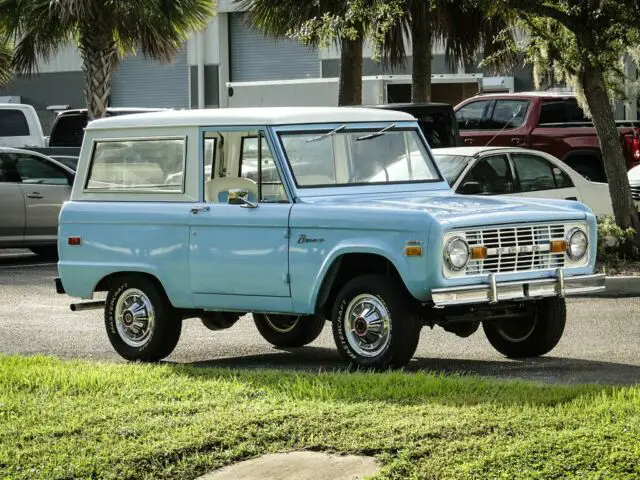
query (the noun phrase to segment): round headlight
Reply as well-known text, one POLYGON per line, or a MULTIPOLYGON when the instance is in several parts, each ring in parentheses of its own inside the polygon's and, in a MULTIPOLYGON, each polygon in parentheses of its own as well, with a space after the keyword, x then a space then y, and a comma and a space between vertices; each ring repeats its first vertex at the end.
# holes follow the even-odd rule
POLYGON ((470 256, 468 244, 462 237, 454 237, 447 242, 444 251, 444 257, 450 269, 457 271, 462 270, 467 265, 470 256))
POLYGON ((582 230, 578 228, 574 228, 568 232, 567 237, 567 253, 570 259, 576 261, 582 259, 586 254, 588 250, 588 241, 587 234, 582 230))

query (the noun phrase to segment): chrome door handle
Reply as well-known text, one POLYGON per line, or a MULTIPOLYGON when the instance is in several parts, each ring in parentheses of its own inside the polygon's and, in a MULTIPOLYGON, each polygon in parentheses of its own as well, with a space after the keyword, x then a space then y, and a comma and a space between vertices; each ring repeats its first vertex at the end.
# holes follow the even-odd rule
POLYGON ((43 197, 42 195, 37 192, 33 192, 33 193, 27 195, 27 198, 34 199, 42 199, 43 197))
POLYGON ((469 138, 467 139, 465 139, 464 142, 466 144, 471 144, 475 141, 473 139, 469 138))
POLYGON ((199 213, 209 212, 210 211, 210 207, 208 206, 204 206, 200 207, 195 207, 191 208, 191 213, 195 215, 199 213))
POLYGON ((515 146, 522 145, 524 142, 524 140, 520 138, 512 138, 511 140, 512 144, 517 145, 515 146))

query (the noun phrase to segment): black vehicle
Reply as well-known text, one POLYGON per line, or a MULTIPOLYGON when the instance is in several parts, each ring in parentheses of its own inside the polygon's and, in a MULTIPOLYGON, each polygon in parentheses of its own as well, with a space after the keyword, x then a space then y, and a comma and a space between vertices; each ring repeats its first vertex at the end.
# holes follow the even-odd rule
POLYGON ((463 145, 459 132, 457 122, 452 105, 444 103, 405 103, 401 104, 390 104, 370 106, 372 108, 378 108, 401 111, 413 115, 418 121, 419 125, 425 136, 431 148, 442 148, 459 146, 463 145))

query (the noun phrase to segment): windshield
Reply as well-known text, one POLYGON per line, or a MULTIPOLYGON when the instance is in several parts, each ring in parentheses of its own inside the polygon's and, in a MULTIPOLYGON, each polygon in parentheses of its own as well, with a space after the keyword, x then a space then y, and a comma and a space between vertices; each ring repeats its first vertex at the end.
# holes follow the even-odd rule
POLYGON ((448 183, 451 187, 457 180, 468 164, 472 159, 471 157, 455 155, 445 155, 436 153, 434 153, 434 158, 437 164, 448 183))
POLYGON ((417 131, 394 129, 394 123, 378 130, 350 129, 345 125, 331 129, 280 134, 281 142, 298 186, 303 187, 385 183, 437 181, 441 180, 417 131))

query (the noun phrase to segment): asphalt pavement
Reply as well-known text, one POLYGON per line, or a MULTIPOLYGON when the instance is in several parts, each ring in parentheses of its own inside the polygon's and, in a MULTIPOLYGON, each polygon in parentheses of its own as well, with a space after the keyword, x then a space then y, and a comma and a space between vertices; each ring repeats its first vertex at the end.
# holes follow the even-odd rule
MULTIPOLYGON (((568 300, 568 322, 565 334, 559 345, 547 356, 519 361, 506 359, 492 349, 481 330, 469 338, 459 338, 438 328, 424 328, 416 355, 407 368, 412 371, 425 370, 446 373, 457 373, 506 378, 515 378, 558 383, 596 383, 631 384, 640 382, 640 298, 605 299, 580 298, 568 300)), ((0 353, 25 355, 44 354, 67 358, 78 358, 120 362, 124 361, 112 350, 106 335, 102 310, 93 310, 74 313, 69 310, 70 297, 56 294, 53 280, 57 275, 57 266, 21 250, 0 250, 0 353)), ((329 322, 319 338, 309 346, 298 349, 276 349, 263 340, 248 314, 229 330, 211 332, 196 319, 184 321, 180 343, 167 361, 204 366, 232 368, 274 368, 311 371, 340 369, 346 367, 335 351, 329 322)))

